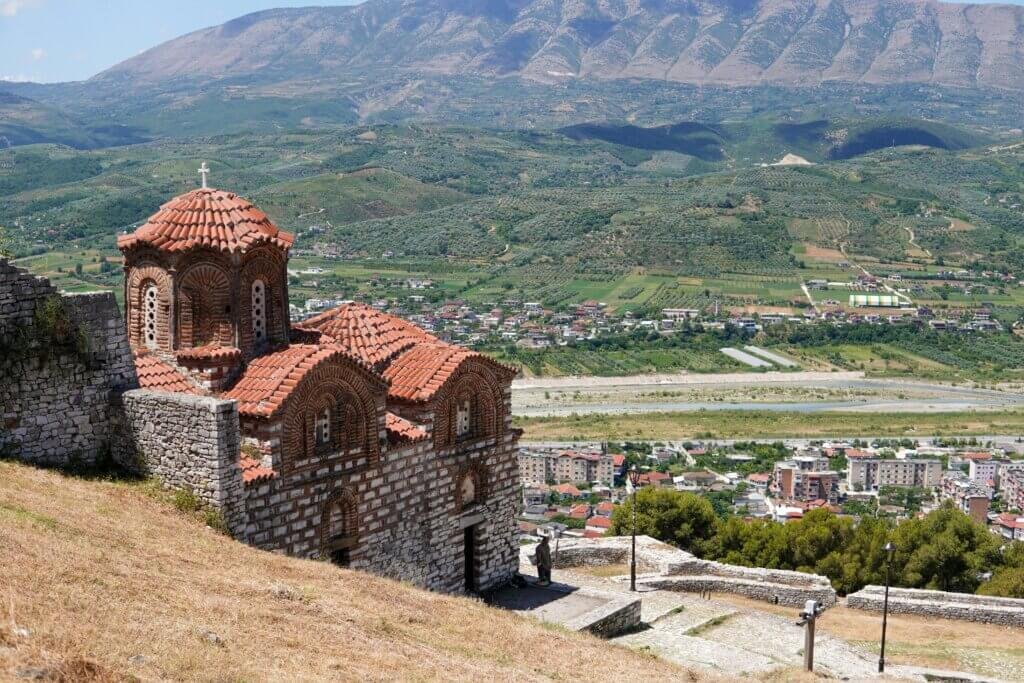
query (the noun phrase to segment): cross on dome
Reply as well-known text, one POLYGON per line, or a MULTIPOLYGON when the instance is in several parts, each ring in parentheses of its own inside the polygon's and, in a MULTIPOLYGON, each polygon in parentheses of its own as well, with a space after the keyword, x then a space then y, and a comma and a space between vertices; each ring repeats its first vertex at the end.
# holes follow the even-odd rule
POLYGON ((207 166, 206 162, 204 161, 198 171, 202 178, 202 188, 208 188, 207 179, 210 170, 207 166))

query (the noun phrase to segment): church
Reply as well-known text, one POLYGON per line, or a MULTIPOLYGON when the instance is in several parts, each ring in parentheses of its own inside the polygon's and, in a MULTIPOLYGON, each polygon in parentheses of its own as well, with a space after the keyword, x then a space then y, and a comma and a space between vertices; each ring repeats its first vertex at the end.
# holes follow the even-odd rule
MULTIPOLYGON (((290 323, 287 264, 294 237, 280 229, 252 203, 232 193, 207 187, 203 186, 169 201, 133 233, 121 235, 117 244, 124 257, 124 319, 141 391, 229 401, 237 411, 237 487, 218 482, 233 536, 260 548, 373 572, 445 592, 482 592, 510 581, 518 567, 516 516, 518 502, 517 431, 511 427, 510 386, 515 370, 477 352, 441 341, 412 323, 361 304, 345 304, 298 324, 290 323)), ((192 467, 187 454, 172 453, 174 468, 192 467)))

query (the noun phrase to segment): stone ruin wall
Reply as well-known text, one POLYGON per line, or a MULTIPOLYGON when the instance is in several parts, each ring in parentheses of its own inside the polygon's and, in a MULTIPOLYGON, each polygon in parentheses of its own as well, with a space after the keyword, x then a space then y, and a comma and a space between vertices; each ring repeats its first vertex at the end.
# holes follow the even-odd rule
POLYGON ((121 398, 125 425, 116 445, 120 460, 133 463, 133 469, 145 475, 158 477, 166 488, 190 490, 202 504, 220 511, 229 530, 234 535, 241 535, 245 527, 243 500, 244 494, 241 470, 238 463, 240 442, 237 402, 193 395, 134 390, 125 393, 121 398))
MULTIPOLYGON (((637 543, 638 584, 664 590, 674 590, 684 592, 700 592, 705 591, 736 594, 771 603, 803 608, 806 600, 814 599, 826 608, 836 605, 836 593, 826 577, 791 571, 741 567, 700 559, 688 553, 646 536, 637 536, 637 543)), ((555 567, 568 568, 577 566, 619 564, 628 563, 630 559, 630 537, 607 537, 596 539, 560 539, 555 567)))
POLYGON ((137 386, 134 366, 122 318, 112 293, 59 294, 47 279, 31 275, 0 258, 0 454, 38 465, 91 467, 108 457, 117 457, 111 438, 119 430, 120 416, 116 404, 119 393, 137 386), (73 333, 54 340, 46 337, 53 332, 40 327, 40 317, 53 301, 58 307, 47 312, 62 316, 73 333))
MULTIPOLYGON (((890 588, 888 610, 893 613, 910 614, 936 618, 962 620, 1009 626, 1024 627, 1024 600, 1020 599, 993 597, 937 591, 897 588, 890 588)), ((884 600, 884 587, 871 585, 846 597, 846 604, 849 608, 882 612, 884 600)))

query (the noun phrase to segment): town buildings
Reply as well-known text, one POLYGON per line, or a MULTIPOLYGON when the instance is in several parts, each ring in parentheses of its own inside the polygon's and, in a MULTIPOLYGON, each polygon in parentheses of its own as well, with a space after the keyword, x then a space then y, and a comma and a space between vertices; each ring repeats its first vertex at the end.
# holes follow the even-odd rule
POLYGON ((824 500, 834 503, 839 500, 841 476, 838 472, 827 470, 828 460, 824 458, 804 458, 806 459, 783 461, 775 464, 770 491, 782 499, 804 501, 824 500))

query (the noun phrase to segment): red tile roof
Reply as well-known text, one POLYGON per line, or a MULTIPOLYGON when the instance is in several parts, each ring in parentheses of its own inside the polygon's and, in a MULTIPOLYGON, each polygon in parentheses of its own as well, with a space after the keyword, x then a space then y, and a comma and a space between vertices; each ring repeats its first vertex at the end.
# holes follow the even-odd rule
POLYGON ((578 488, 570 484, 561 484, 554 487, 554 491, 560 494, 564 495, 568 495, 577 497, 580 496, 580 492, 578 488))
POLYGON ((399 354, 420 343, 441 343, 437 339, 412 323, 362 304, 345 304, 316 316, 297 325, 299 329, 316 330, 332 338, 335 342, 372 366, 377 367, 388 362, 399 354))
POLYGON ((394 398, 417 401, 429 400, 458 368, 463 361, 471 357, 486 358, 481 354, 464 348, 441 343, 417 345, 400 355, 384 370, 383 377, 391 383, 389 395, 394 398))
POLYGON ((613 462, 614 467, 621 467, 625 462, 625 454, 612 454, 613 462))
POLYGON ((386 414, 386 427, 389 443, 394 444, 414 442, 428 438, 428 434, 425 430, 408 420, 388 411, 386 414))
POLYGON ((610 529, 612 524, 611 520, 607 517, 601 516, 593 516, 586 520, 586 527, 594 527, 606 529, 610 529))
POLYGON ((135 356, 134 360, 140 388, 155 391, 173 393, 185 393, 197 395, 204 395, 200 389, 176 369, 160 360, 157 356, 146 351, 138 351, 135 356))
POLYGON ((260 461, 248 456, 242 455, 239 460, 239 465, 242 471, 243 484, 249 484, 268 480, 274 478, 277 474, 273 469, 263 466, 260 461))
POLYGON ((614 511, 615 507, 614 503, 607 501, 602 501, 596 506, 596 510, 600 513, 611 513, 614 511))
POLYGON ((201 247, 205 247, 229 253, 242 253, 260 244, 269 243, 286 250, 290 248, 294 240, 292 235, 278 229, 265 214, 248 201, 232 193, 210 188, 199 188, 173 199, 166 203, 144 224, 132 233, 118 237, 118 249, 125 250, 141 245, 147 245, 168 252, 179 252, 201 247))
POLYGON ((348 358, 360 365, 363 364, 338 347, 296 344, 279 351, 254 359, 234 387, 221 398, 239 400, 239 414, 262 417, 270 417, 282 407, 290 394, 299 384, 305 375, 321 363, 336 356, 348 358))
POLYGON ((234 347, 215 345, 211 345, 180 350, 174 356, 180 361, 198 360, 221 361, 227 361, 231 362, 241 359, 241 350, 234 347))

